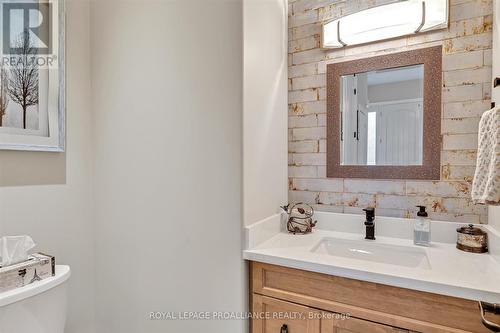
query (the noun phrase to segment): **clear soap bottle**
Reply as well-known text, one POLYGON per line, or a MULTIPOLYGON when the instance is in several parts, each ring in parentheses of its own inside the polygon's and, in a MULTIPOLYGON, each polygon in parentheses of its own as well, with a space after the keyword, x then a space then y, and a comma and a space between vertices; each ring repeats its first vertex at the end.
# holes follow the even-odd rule
POLYGON ((430 220, 426 211, 426 206, 416 206, 419 208, 419 212, 417 213, 417 217, 414 224, 414 245, 426 246, 430 246, 431 229, 431 225, 430 220))

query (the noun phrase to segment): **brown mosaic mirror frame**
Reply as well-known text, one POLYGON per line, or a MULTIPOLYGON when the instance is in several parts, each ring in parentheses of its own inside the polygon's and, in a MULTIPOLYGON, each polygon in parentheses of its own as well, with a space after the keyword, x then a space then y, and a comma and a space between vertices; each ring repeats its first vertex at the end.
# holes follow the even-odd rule
POLYGON ((344 62, 327 65, 327 178, 354 178, 436 180, 440 180, 441 127, 442 62, 442 46, 432 47, 344 62), (424 64, 423 129, 423 162, 421 166, 375 166, 353 165, 341 165, 340 152, 340 80, 341 76, 383 69, 409 66, 424 64))

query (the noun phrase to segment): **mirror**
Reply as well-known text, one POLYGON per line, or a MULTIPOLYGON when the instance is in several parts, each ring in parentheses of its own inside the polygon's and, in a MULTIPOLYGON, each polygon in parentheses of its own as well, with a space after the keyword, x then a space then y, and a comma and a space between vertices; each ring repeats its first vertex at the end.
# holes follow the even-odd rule
POLYGON ((335 62, 327 65, 327 178, 342 178, 440 180, 441 130, 442 56, 442 46, 437 46, 341 62, 335 62))
POLYGON ((341 114, 340 141, 341 165, 422 165, 423 151, 423 90, 424 64, 419 64, 404 67, 376 70, 341 76, 341 89, 339 110, 341 114))

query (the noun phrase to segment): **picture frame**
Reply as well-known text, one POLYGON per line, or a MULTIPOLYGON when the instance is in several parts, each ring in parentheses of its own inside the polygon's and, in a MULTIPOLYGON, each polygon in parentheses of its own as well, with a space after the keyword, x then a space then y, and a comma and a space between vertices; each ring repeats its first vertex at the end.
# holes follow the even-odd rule
MULTIPOLYGON (((0 73, 0 134, 0 150, 40 151, 47 152, 64 152, 66 144, 65 103, 65 5, 64 0, 39 0, 31 3, 8 0, 2 0, 1 4, 2 32, 3 39, 2 58, 0 73), (22 6, 39 6, 41 20, 49 21, 49 26, 42 27, 45 31, 37 31, 33 28, 24 26, 22 42, 25 49, 31 49, 27 52, 18 52, 14 47, 16 42, 10 42, 11 46, 6 46, 5 36, 9 36, 5 31, 10 10, 17 9, 16 13, 25 10, 33 10, 33 8, 26 8, 22 6), (16 59, 27 58, 25 54, 29 54, 29 59, 36 59, 36 68, 34 62, 27 61, 28 65, 21 69, 26 71, 26 67, 35 72, 38 83, 33 85, 36 89, 30 101, 25 94, 16 94, 16 87, 25 82, 16 82, 16 77, 26 81, 30 79, 15 74, 20 72, 19 65, 8 58, 16 59), (7 99, 7 107, 2 114, 2 97, 7 99), (3 93, 4 82, 8 82, 7 94, 3 93), (5 80, 1 80, 3 73, 9 77, 5 80), (32 103, 28 108, 26 100, 32 103)), ((10 36, 16 35, 10 32, 10 36)))

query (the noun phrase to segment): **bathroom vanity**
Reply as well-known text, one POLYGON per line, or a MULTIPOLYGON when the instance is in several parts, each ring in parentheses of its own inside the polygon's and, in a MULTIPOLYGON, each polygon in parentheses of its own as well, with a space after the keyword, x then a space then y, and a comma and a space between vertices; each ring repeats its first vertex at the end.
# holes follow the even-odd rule
POLYGON ((481 323, 477 302, 469 300, 357 280, 255 262, 251 262, 251 300, 254 313, 270 313, 270 319, 253 320, 253 333, 262 332, 269 333, 282 332, 281 328, 285 325, 284 331, 311 333, 356 332, 362 333, 389 332, 489 332, 481 323))
POLYGON ((324 213, 317 213, 318 227, 311 235, 292 235, 282 231, 282 222, 278 215, 246 228, 247 248, 243 256, 250 261, 250 296, 253 315, 252 333, 278 333, 392 332, 490 332, 482 323, 477 301, 498 303, 500 299, 498 248, 499 234, 489 229, 491 252, 487 254, 466 253, 455 249, 456 234, 454 229, 460 224, 445 222, 433 222, 433 243, 429 248, 412 245, 411 220, 377 217, 376 241, 364 240, 363 217, 359 215, 324 213))
MULTIPOLYGON (((430 234, 427 227, 420 228, 431 241, 430 247, 415 246, 413 240, 413 219, 376 217, 374 226, 364 216, 321 212, 314 215, 318 222, 313 232, 306 235, 289 235, 279 214, 246 227, 246 249, 242 255, 249 261, 253 333, 414 332, 492 332, 484 325, 498 320, 499 316, 483 315, 478 306, 484 302, 500 304, 500 233, 491 227, 483 225, 489 239, 488 254, 466 253, 456 248, 457 229, 469 223, 488 223, 487 208, 471 201, 471 184, 475 174, 477 127, 481 113, 489 108, 490 76, 475 82, 472 76, 479 70, 490 73, 486 48, 457 47, 453 35, 463 37, 462 27, 473 23, 465 20, 460 24, 449 24, 450 11, 469 10, 480 4, 471 2, 469 9, 455 4, 448 9, 448 1, 439 2, 443 11, 429 8, 430 1, 419 3, 423 8, 411 12, 422 14, 422 25, 414 31, 418 32, 430 15, 443 14, 444 37, 431 35, 433 40, 408 37, 405 43, 397 44, 396 39, 385 45, 342 48, 360 43, 359 39, 348 41, 342 35, 370 21, 366 18, 384 7, 379 6, 359 14, 358 2, 346 2, 346 10, 355 14, 327 21, 321 18, 309 21, 322 26, 321 46, 335 50, 322 52, 313 47, 302 49, 303 34, 295 19, 308 10, 334 12, 333 6, 311 8, 308 1, 293 1, 290 30, 292 43, 289 61, 289 197, 274 204, 281 204, 285 201, 312 205, 316 210, 360 214, 363 207, 375 208, 386 216, 415 217, 415 206, 426 206, 433 221, 430 234), (472 49, 479 56, 473 65, 468 63, 472 49), (359 25, 348 20, 361 16, 359 25), (476 115, 470 112, 471 105, 477 106, 476 115), (476 122, 465 130, 468 122, 476 122)), ((380 31, 365 29, 371 33, 364 42, 376 41, 380 31)), ((373 19, 383 25, 391 26, 385 19, 373 19)), ((413 2, 399 2, 396 6, 406 6, 413 2)))

